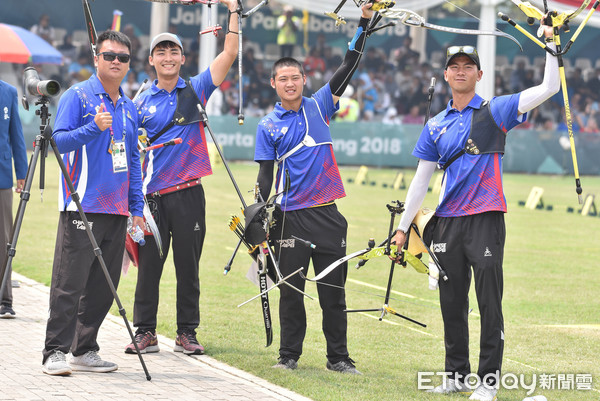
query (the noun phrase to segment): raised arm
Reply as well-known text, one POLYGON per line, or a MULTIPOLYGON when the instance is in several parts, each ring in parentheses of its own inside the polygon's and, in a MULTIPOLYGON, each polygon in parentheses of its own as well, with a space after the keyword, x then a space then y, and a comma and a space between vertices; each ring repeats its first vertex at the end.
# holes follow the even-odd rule
POLYGON ((346 88, 351 79, 353 74, 357 68, 363 53, 366 37, 366 31, 370 20, 373 14, 371 8, 374 3, 367 3, 361 7, 362 12, 357 31, 349 46, 343 62, 333 75, 329 82, 333 98, 333 103, 336 104, 346 88))
MULTIPOLYGON (((560 90, 560 84, 559 69, 557 57, 546 52, 546 60, 543 81, 540 85, 523 90, 520 95, 518 109, 520 115, 525 113, 533 109, 541 104, 555 94, 560 90)), ((544 34, 548 42, 553 36, 553 27, 542 25, 544 29, 544 34)), ((548 47, 549 47, 556 51, 556 45, 553 43, 548 43, 548 47)))
POLYGON ((228 72, 236 58, 238 53, 238 13, 236 13, 237 7, 237 0, 220 0, 220 2, 226 5, 230 14, 229 23, 225 39, 224 49, 213 61, 210 65, 210 70, 214 86, 219 86, 224 80, 228 72))

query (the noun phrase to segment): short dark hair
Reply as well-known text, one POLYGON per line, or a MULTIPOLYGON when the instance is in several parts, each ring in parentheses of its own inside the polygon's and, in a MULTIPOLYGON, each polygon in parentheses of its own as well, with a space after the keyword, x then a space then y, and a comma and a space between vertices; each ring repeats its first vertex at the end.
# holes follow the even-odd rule
POLYGON ((291 57, 283 57, 276 61, 273 65, 271 72, 271 78, 274 79, 276 75, 278 69, 285 67, 297 67, 302 75, 303 76, 305 75, 303 67, 301 63, 297 60, 291 57))
POLYGON ((127 35, 121 32, 112 30, 108 30, 103 32, 98 36, 97 41, 97 50, 100 50, 104 41, 110 40, 124 45, 128 48, 130 55, 131 53, 131 42, 127 35))

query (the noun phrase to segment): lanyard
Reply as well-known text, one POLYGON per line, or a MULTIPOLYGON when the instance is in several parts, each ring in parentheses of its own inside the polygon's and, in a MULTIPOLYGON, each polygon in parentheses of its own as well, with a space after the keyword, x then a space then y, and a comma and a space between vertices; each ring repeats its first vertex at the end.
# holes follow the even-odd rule
MULTIPOLYGON (((123 104, 121 105, 122 111, 122 120, 123 124, 122 139, 121 139, 124 143, 126 135, 126 119, 125 108, 123 104)), ((114 144, 114 133, 112 125, 109 127, 111 138, 111 143, 114 144)), ((104 109, 107 110, 107 107, 104 101, 104 99, 103 95, 99 95, 100 97, 101 102, 104 106, 104 109)))

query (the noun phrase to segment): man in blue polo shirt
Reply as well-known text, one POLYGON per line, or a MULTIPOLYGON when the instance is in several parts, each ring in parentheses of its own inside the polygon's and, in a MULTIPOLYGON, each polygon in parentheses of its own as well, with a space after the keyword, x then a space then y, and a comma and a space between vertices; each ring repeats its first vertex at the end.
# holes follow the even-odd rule
MULTIPOLYGON (((432 236, 432 248, 449 279, 439 283, 441 310, 444 324, 446 357, 445 371, 448 376, 443 384, 433 389, 435 393, 468 393, 474 389, 463 380, 470 374, 468 326, 468 293, 473 269, 475 287, 481 318, 480 354, 478 371, 479 383, 470 396, 470 400, 494 401, 498 390, 504 343, 504 327, 502 311, 503 276, 502 269, 505 234, 504 214, 507 208, 502 185, 502 160, 506 133, 527 119, 525 114, 558 92, 560 84, 557 58, 547 53, 544 80, 540 85, 516 94, 496 97, 487 102, 475 93, 476 84, 483 76, 476 49, 471 46, 450 46, 447 51, 446 67, 444 77, 452 91, 452 98, 445 109, 427 122, 413 152, 419 161, 416 173, 408 190, 404 213, 393 240, 399 247, 404 246, 407 231, 425 196, 430 179, 438 165, 444 170, 444 178, 432 236)), ((544 26, 546 41, 551 42, 553 28, 544 26)))
MULTIPOLYGON (((306 78, 301 64, 296 59, 285 57, 276 61, 272 68, 271 83, 281 101, 275 105, 275 109, 260 121, 257 129, 255 159, 260 165, 258 181, 262 198, 267 200, 272 186, 274 162, 278 164, 275 187, 278 194, 288 187, 278 200, 283 212, 271 234, 282 275, 286 276, 302 267, 307 268, 311 258, 316 275, 333 262, 345 255, 347 223, 333 201, 346 196, 334 154, 329 126, 330 119, 339 108, 339 99, 346 88, 361 58, 365 43, 369 21, 373 13, 370 2, 362 7, 362 15, 357 32, 349 47, 343 62, 327 84, 308 98, 302 96, 306 78), (295 237, 311 241, 317 248, 306 247, 298 242, 295 237)), ((347 346, 347 323, 344 285, 347 273, 346 263, 325 277, 322 281, 335 286, 318 285, 319 302, 323 312, 323 330, 327 343, 327 369, 341 373, 360 374, 349 357, 347 346)), ((302 294, 286 286, 281 286, 279 312, 281 331, 279 362, 273 367, 284 369, 296 369, 306 331, 306 315, 302 294)), ((304 290, 304 280, 296 275, 287 280, 295 287, 304 290)))
MULTIPOLYGON (((225 38, 224 50, 213 60, 208 69, 186 81, 179 76, 180 70, 185 61, 183 44, 175 34, 161 33, 151 40, 149 63, 155 68, 157 76, 150 89, 142 93, 136 101, 140 126, 146 131, 151 144, 160 144, 179 137, 183 141, 179 145, 160 148, 149 151, 143 164, 143 183, 148 202, 163 241, 165 257, 161 258, 155 242, 146 240, 146 245, 139 248, 139 265, 134 307, 134 325, 137 329, 135 338, 141 353, 159 351, 156 333, 160 278, 171 239, 173 243, 173 257, 177 280, 177 334, 174 351, 190 354, 203 354, 204 348, 197 340, 195 331, 200 322, 199 305, 200 290, 199 275, 199 265, 205 234, 205 195, 200 179, 212 173, 203 124, 200 120, 197 105, 205 106, 211 94, 224 80, 237 55, 238 46, 237 0, 220 0, 229 10, 229 25, 225 38)), ((132 342, 125 349, 125 353, 137 353, 132 342)))
MULTIPOLYGON (((119 285, 128 216, 133 214, 133 224, 143 227, 143 198, 139 152, 137 148, 137 128, 136 110, 132 101, 124 95, 120 85, 129 68, 131 45, 128 37, 121 32, 107 31, 98 36, 97 43, 98 54, 95 58, 97 72, 86 81, 76 84, 63 94, 59 103, 53 135, 75 188, 115 288, 119 285)), ((50 293, 49 310, 43 354, 43 372, 50 375, 69 375, 72 371, 109 372, 117 369, 117 364, 102 360, 98 354, 99 348, 97 341, 98 330, 113 302, 113 294, 92 246, 68 186, 63 177, 59 183, 59 219, 50 293), (70 351, 72 355, 68 362, 65 355, 70 351)))

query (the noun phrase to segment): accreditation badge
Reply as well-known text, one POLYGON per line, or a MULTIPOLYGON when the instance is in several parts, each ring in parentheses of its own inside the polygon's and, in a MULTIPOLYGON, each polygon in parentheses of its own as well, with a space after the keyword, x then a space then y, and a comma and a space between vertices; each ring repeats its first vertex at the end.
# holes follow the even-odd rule
POLYGON ((114 141, 111 146, 111 150, 113 169, 114 173, 124 172, 128 171, 126 146, 124 141, 114 141))

